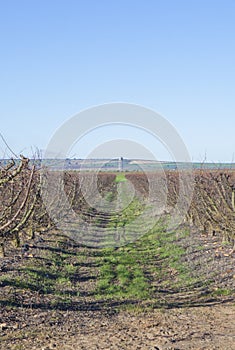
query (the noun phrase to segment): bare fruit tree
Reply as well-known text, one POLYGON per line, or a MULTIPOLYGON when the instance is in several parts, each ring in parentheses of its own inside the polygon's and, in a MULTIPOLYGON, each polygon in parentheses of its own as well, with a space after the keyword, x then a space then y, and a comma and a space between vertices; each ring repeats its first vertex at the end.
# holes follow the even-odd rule
POLYGON ((12 159, 6 164, 1 166, 0 173, 0 196, 1 200, 0 205, 0 253, 3 257, 5 253, 5 246, 7 242, 15 242, 16 246, 19 246, 21 238, 22 229, 26 227, 29 223, 35 207, 38 197, 37 195, 39 190, 37 182, 35 178, 36 168, 34 164, 30 165, 29 159, 22 156, 18 161, 12 159))

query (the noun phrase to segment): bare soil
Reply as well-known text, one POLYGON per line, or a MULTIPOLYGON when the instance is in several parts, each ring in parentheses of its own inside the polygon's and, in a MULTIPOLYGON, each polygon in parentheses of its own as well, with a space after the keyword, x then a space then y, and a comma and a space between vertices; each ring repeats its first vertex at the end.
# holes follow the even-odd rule
POLYGON ((177 308, 165 310, 154 310, 150 312, 137 314, 124 311, 116 314, 98 311, 86 311, 82 312, 72 311, 61 311, 19 310, 8 318, 5 311, 3 315, 6 323, 2 328, 2 339, 1 349, 45 349, 59 349, 63 350, 90 349, 139 349, 182 350, 186 349, 199 350, 206 349, 235 350, 235 305, 228 302, 224 304, 186 308, 177 308))

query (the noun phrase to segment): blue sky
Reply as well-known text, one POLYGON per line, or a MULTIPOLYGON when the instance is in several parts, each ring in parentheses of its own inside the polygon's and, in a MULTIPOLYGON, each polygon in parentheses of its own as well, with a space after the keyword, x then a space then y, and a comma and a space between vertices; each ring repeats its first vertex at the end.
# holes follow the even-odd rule
MULTIPOLYGON (((202 161, 206 157, 207 161, 232 161, 235 149, 235 0, 196 0, 189 1, 177 0, 121 0, 117 1, 97 0, 78 1, 72 0, 34 0, 14 0, 6 1, 0 0, 0 41, 1 45, 0 66, 0 106, 1 126, 0 130, 11 147, 17 154, 22 152, 28 155, 34 147, 45 149, 52 135, 63 122, 83 109, 109 102, 127 102, 142 105, 155 110, 171 122, 183 139, 193 160, 202 161)), ((79 157, 84 157, 91 146, 95 135, 90 135, 74 153, 79 157)), ((102 129, 99 136, 101 143, 120 136, 116 131, 102 129)), ((135 140, 151 146, 151 139, 141 134, 135 140)), ((0 141, 0 155, 5 153, 5 145, 0 141)), ((166 157, 163 150, 159 155, 159 160, 166 157)), ((152 148, 156 149, 157 145, 152 142, 152 148)))

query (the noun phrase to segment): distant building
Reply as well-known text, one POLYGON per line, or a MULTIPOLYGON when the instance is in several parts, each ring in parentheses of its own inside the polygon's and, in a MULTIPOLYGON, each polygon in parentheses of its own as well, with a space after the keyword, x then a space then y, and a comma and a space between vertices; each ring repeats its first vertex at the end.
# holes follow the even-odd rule
POLYGON ((122 172, 123 170, 123 165, 124 161, 123 163, 123 157, 119 157, 118 162, 118 170, 122 172))

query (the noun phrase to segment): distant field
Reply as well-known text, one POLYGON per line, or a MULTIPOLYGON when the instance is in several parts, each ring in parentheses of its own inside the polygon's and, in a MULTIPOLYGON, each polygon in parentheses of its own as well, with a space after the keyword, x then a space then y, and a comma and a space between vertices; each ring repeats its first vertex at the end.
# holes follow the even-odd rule
MULTIPOLYGON (((235 162, 228 163, 224 163, 216 162, 218 163, 206 162, 194 162, 190 163, 178 162, 177 164, 174 162, 147 160, 129 159, 123 159, 122 170, 125 171, 143 171, 166 170, 185 169, 190 166, 194 169, 235 169, 235 162)), ((35 163, 39 166, 42 164, 56 170, 66 169, 67 170, 83 170, 90 171, 100 169, 103 171, 116 171, 120 170, 120 162, 118 158, 116 159, 64 159, 66 160, 60 159, 35 160, 31 160, 31 162, 35 163)), ((1 166, 5 166, 9 161, 8 159, 2 159, 0 162, 1 166)), ((20 160, 16 160, 16 164, 20 162, 20 160)))

